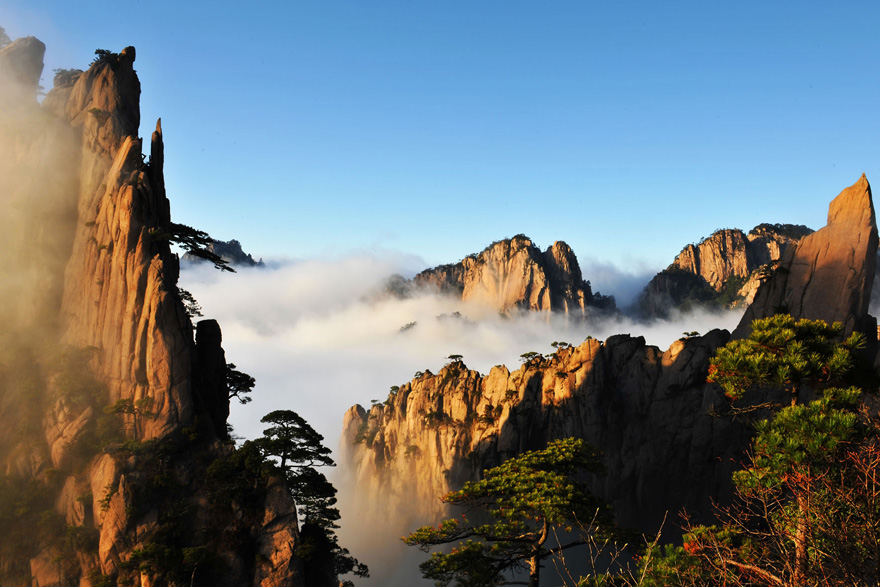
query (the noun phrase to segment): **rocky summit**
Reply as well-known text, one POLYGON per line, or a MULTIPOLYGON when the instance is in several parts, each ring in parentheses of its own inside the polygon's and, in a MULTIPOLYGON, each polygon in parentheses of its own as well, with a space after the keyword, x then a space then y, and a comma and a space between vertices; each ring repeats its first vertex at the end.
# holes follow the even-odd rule
POLYGON ((45 46, 34 38, 16 40, 0 50, 0 190, 4 195, 4 212, 0 217, 0 288, 5 302, 0 314, 5 324, 0 340, 0 461, 3 474, 0 495, 0 584, 14 586, 153 584, 151 576, 173 577, 186 571, 186 584, 195 584, 280 586, 305 584, 303 562, 293 553, 300 540, 295 507, 283 481, 252 476, 247 495, 229 492, 236 474, 248 476, 248 468, 233 461, 226 422, 230 403, 219 324, 200 323, 196 339, 177 287, 179 263, 169 244, 173 228, 163 175, 164 149, 161 123, 146 142, 138 137, 140 84, 134 68, 135 48, 100 52, 87 71, 61 71, 41 106, 35 99, 45 46))
POLYGON ((747 234, 738 229, 720 229, 697 244, 689 244, 682 250, 669 267, 657 274, 645 288, 637 300, 635 313, 644 318, 666 318, 673 309, 688 310, 699 306, 718 307, 738 307, 748 305, 753 299, 762 275, 771 269, 782 257, 787 249, 813 230, 804 226, 785 224, 760 224, 747 234))
POLYGON ((830 322, 844 322, 847 334, 857 331, 866 333, 870 339, 876 339, 876 319, 867 315, 877 263, 878 235, 870 185, 863 174, 856 183, 842 191, 829 205, 827 225, 818 231, 803 238, 797 245, 788 250, 777 268, 761 286, 734 333, 735 338, 747 336, 752 320, 786 312, 797 318, 821 319, 830 322))
POLYGON ((574 317, 583 317, 591 310, 613 310, 615 306, 613 298, 593 293, 589 282, 584 280, 577 260, 571 248, 560 240, 543 252, 526 236, 518 235, 512 238, 495 242, 479 253, 467 257, 455 264, 443 265, 419 273, 414 279, 416 287, 433 288, 443 293, 460 296, 462 300, 484 303, 503 312, 517 309, 530 311, 559 312, 574 317))

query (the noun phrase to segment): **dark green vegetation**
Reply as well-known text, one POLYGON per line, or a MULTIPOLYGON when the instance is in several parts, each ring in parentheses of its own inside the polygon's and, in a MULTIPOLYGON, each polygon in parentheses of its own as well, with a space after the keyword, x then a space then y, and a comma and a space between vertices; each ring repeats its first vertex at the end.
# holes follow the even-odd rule
POLYGON ((777 316, 754 321, 750 338, 729 343, 715 355, 709 378, 722 386, 731 402, 731 414, 766 415, 756 422, 756 434, 743 469, 733 476, 737 500, 717 512, 718 524, 713 526, 687 525, 683 547, 669 547, 646 565, 646 585, 723 585, 728 586, 877 585, 880 577, 880 431, 872 398, 864 398, 859 387, 845 387, 855 379, 865 381, 858 367, 859 353, 865 339, 857 333, 843 341, 842 325, 777 316), (784 390, 781 402, 767 397, 761 390, 767 387, 784 390))
MULTIPOLYGON (((337 490, 316 467, 335 465, 328 449, 323 444, 323 437, 295 412, 288 410, 277 410, 263 417, 261 421, 270 425, 259 439, 246 442, 227 457, 216 461, 208 469, 211 502, 218 505, 241 502, 246 503, 260 497, 256 488, 268 486, 273 479, 283 479, 285 486, 296 503, 301 523, 301 540, 296 552, 303 559, 306 578, 316 584, 322 584, 317 577, 328 576, 338 583, 337 577, 349 574, 361 577, 369 577, 368 568, 350 555, 348 551, 339 545, 335 532, 340 515, 335 505, 337 490)), ((343 585, 352 585, 352 581, 342 581, 343 585)))
POLYGON ((544 450, 527 452, 485 472, 483 480, 468 483, 459 491, 452 492, 443 497, 443 502, 467 508, 460 518, 449 518, 436 527, 424 526, 403 540, 426 551, 438 545, 458 543, 449 553, 436 552, 420 566, 423 575, 441 585, 473 586, 509 584, 511 573, 527 569, 529 574, 528 586, 537 587, 542 560, 573 547, 592 543, 597 537, 602 540, 619 535, 608 507, 592 495, 578 476, 586 472, 599 473, 602 468, 594 451, 582 440, 566 439, 553 442, 544 450), (487 515, 488 521, 480 522, 487 515))
POLYGON ((223 271, 236 272, 226 260, 213 252, 208 248, 216 241, 208 233, 183 224, 179 224, 171 222, 169 232, 164 232, 157 230, 151 231, 150 235, 155 239, 163 239, 178 245, 188 253, 198 258, 210 261, 218 269, 223 271))
POLYGON ((754 234, 762 232, 769 232, 778 234, 787 237, 798 240, 814 232, 812 229, 804 225, 800 225, 784 223, 761 223, 751 230, 749 234, 754 234))
MULTIPOLYGON (((568 583, 580 586, 797 587, 807 585, 838 586, 880 585, 880 424, 876 400, 862 391, 877 388, 877 379, 864 357, 864 335, 843 336, 843 325, 778 316, 754 321, 749 339, 733 341, 718 350, 712 360, 708 378, 723 389, 728 404, 716 416, 741 419, 754 425, 755 434, 740 470, 731 477, 736 497, 731 503, 716 508, 714 525, 693 525, 684 512, 682 543, 660 547, 657 540, 641 540, 617 549, 610 511, 588 501, 596 516, 588 518, 577 500, 590 497, 569 486, 570 478, 557 478, 556 442, 545 451, 526 453, 486 472, 484 479, 444 496, 444 502, 469 508, 465 517, 445 520, 438 527, 422 527, 404 540, 424 548, 458 542, 453 551, 436 553, 420 567, 424 575, 442 586, 468 587, 512 584, 537 584, 534 575, 544 557, 561 558, 564 544, 541 545, 546 526, 557 523, 575 530, 574 537, 594 547, 586 557, 592 572, 568 583), (577 534, 578 525, 563 517, 573 511, 578 521, 595 520, 586 533, 577 534), (528 566, 531 572, 528 583, 508 571, 528 566), (604 546, 607 572, 595 572, 604 546), (587 535, 599 529, 608 533, 591 540, 587 535)), ((587 470, 595 470, 595 456, 589 457, 587 470)), ((667 525, 667 540, 676 536, 667 525)), ((580 552, 567 556, 585 558, 580 552)))

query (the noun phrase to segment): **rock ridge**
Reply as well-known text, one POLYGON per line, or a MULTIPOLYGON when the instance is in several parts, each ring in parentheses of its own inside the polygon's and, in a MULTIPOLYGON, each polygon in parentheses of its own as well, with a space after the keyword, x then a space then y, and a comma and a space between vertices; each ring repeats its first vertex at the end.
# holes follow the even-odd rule
POLYGON ((870 185, 864 173, 853 185, 843 190, 830 204, 826 226, 814 233, 803 238, 797 245, 788 250, 775 271, 761 286, 734 333, 735 338, 747 336, 753 319, 786 312, 796 318, 822 319, 830 323, 838 321, 843 323, 847 334, 857 331, 863 332, 876 343, 877 335, 876 320, 868 315, 872 289, 877 266, 878 235, 870 185))
POLYGON ((11 106, 0 111, 0 187, 5 197, 0 222, 0 291, 9 302, 0 311, 5 327, 0 336, 0 442, 3 490, 0 494, 0 583, 17 587, 100 584, 125 580, 138 587, 160 584, 142 567, 172 573, 195 566, 185 582, 204 585, 303 586, 302 560, 293 554, 300 541, 295 508, 283 481, 254 482, 250 499, 214 497, 223 489, 223 471, 236 470, 226 424, 229 402, 219 324, 211 321, 199 325, 197 342, 177 288, 179 261, 169 246, 170 211, 163 174, 164 148, 161 123, 156 124, 147 153, 138 135, 140 83, 134 69, 135 49, 101 53, 88 70, 60 73, 41 107, 35 100, 44 46, 34 39, 24 39, 0 49, 0 103, 11 106))
POLYGON ((413 282, 417 287, 432 288, 442 293, 460 296, 462 300, 484 303, 502 312, 517 310, 548 312, 558 312, 581 318, 593 311, 611 311, 615 309, 614 298, 592 292, 589 281, 584 280, 575 254, 565 242, 558 241, 543 252, 524 234, 490 244, 483 252, 463 258, 460 262, 428 269, 415 276, 413 282))
POLYGON ((812 231, 805 226, 782 224, 760 224, 747 233, 737 229, 719 229, 699 243, 687 245, 668 268, 657 274, 645 288, 637 301, 637 313, 644 318, 666 317, 674 309, 688 310, 698 306, 741 307, 750 304, 760 283, 760 276, 781 259, 787 249, 812 231))

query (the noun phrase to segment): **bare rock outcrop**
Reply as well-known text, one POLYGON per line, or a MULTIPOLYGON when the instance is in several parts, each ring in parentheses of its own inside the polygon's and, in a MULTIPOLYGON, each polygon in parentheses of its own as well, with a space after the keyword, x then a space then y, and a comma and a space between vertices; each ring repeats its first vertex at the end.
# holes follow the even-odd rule
POLYGON ((8 106, 14 103, 35 99, 43 68, 43 59, 46 47, 43 43, 34 37, 19 38, 0 49, 0 85, 4 86, 0 94, 4 106, 8 106))
POLYGON ((0 146, 0 190, 4 195, 0 226, 0 291, 6 303, 0 310, 0 461, 0 583, 15 586, 120 582, 145 587, 189 568, 186 583, 219 585, 303 585, 300 560, 294 553, 299 537, 294 504, 282 481, 270 483, 234 459, 226 428, 229 405, 225 362, 219 325, 212 321, 201 326, 198 345, 177 288, 179 263, 168 242, 172 224, 163 173, 164 151, 161 124, 157 125, 146 154, 138 134, 140 84, 134 69, 135 51, 130 46, 118 54, 103 51, 88 70, 56 76, 57 85, 40 106, 35 99, 35 84, 42 69, 42 43, 26 38, 0 50, 0 90, 0 146), (235 475, 250 476, 246 493, 236 492, 235 475))
POLYGON ((856 183, 842 191, 830 204, 827 225, 818 231, 802 239, 796 246, 789 249, 770 278, 763 283, 734 333, 735 338, 747 336, 753 319, 786 313, 798 318, 820 319, 830 322, 843 321, 847 334, 860 330, 876 340, 876 320, 867 315, 877 262, 878 236, 870 185, 863 174, 856 183))
POLYGON ((643 291, 638 301, 637 313, 645 318, 666 317, 672 309, 688 310, 698 306, 742 307, 751 303, 762 274, 782 257, 786 249, 812 231, 805 226, 780 224, 760 224, 747 234, 737 229, 720 229, 697 244, 687 245, 668 268, 656 275, 643 291))
POLYGON ((604 453, 607 474, 593 479, 593 491, 614 505, 620 522, 648 530, 657 528, 667 511, 674 512, 685 506, 698 515, 710 512, 710 499, 727 495, 729 477, 737 455, 747 441, 747 432, 728 421, 707 416, 706 409, 718 399, 717 391, 705 383, 708 361, 716 349, 728 340, 728 332, 715 330, 704 336, 677 341, 666 352, 645 344, 644 338, 619 335, 602 342, 591 338, 577 347, 562 348, 549 357, 537 356, 512 372, 500 365, 484 375, 467 369, 459 360, 446 365, 436 375, 428 373, 400 387, 387 401, 366 411, 358 405, 346 412, 342 442, 367 509, 367 502, 418 504, 412 517, 423 522, 432 520, 444 507, 436 497, 480 476, 482 471, 524 451, 544 446, 551 439, 573 436, 584 438, 604 453))
POLYGON ((415 286, 432 287, 442 292, 460 296, 462 300, 484 303, 504 312, 516 309, 531 311, 559 312, 582 317, 592 309, 614 310, 614 299, 592 292, 589 281, 584 281, 577 259, 569 246, 560 240, 542 253, 525 235, 518 235, 513 238, 495 242, 478 254, 471 255, 456 264, 444 265, 423 271, 414 278, 415 286))

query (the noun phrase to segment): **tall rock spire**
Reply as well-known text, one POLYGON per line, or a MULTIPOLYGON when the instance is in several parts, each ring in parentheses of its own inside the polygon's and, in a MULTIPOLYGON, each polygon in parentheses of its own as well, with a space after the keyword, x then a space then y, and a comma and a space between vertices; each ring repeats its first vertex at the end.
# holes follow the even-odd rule
POLYGON ((747 337, 754 319, 786 312, 796 318, 822 319, 830 323, 837 321, 844 323, 847 335, 858 330, 876 338, 876 320, 867 315, 877 260, 878 234, 870 186, 864 173, 856 183, 842 191, 830 204, 827 225, 818 231, 803 238, 798 244, 787 251, 777 270, 760 288, 733 334, 734 338, 747 337))

